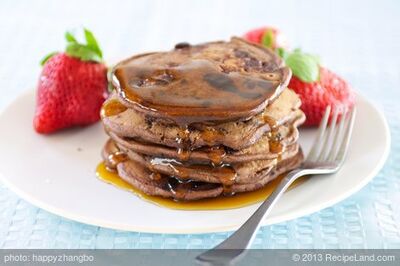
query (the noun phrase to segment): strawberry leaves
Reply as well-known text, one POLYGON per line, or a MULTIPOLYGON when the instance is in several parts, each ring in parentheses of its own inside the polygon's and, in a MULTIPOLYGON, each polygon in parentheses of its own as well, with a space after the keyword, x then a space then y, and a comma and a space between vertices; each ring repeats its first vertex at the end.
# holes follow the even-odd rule
POLYGON ((78 58, 83 61, 89 61, 102 62, 102 52, 99 46, 97 41, 92 33, 88 29, 84 28, 84 34, 86 43, 79 43, 75 37, 71 32, 66 32, 65 37, 67 43, 66 50, 66 54, 72 57, 78 58))
MULTIPOLYGON (((65 34, 65 38, 67 42, 67 45, 65 50, 66 54, 72 57, 78 58, 83 61, 87 61, 102 62, 102 52, 99 46, 97 41, 92 32, 85 28, 84 29, 84 35, 86 43, 80 43, 76 38, 73 33, 67 31, 65 34)), ((50 58, 59 53, 60 52, 52 52, 45 56, 40 62, 42 67, 50 58)))
POLYGON ((102 52, 95 37, 94 37, 93 33, 85 28, 84 27, 85 40, 86 38, 87 45, 91 50, 96 52, 97 55, 101 58, 102 58, 102 52))
POLYGON ((66 42, 77 43, 77 41, 73 35, 73 34, 67 31, 65 34, 65 39, 68 41, 66 42))
POLYGON ((52 52, 48 54, 40 61, 40 65, 43 66, 50 58, 59 53, 60 52, 52 52))
POLYGON ((69 56, 78 58, 83 61, 92 61, 101 62, 101 57, 95 52, 86 46, 78 43, 69 43, 66 48, 66 52, 69 56))
POLYGON ((262 36, 261 40, 261 44, 266 47, 271 48, 273 47, 274 41, 274 35, 271 29, 267 29, 262 36))

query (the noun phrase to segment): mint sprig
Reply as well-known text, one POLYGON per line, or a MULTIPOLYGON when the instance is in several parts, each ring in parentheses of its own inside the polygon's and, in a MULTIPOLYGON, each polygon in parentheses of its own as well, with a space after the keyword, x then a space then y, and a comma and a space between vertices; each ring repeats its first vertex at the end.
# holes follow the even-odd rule
POLYGON ((277 48, 276 49, 276 53, 283 59, 285 59, 287 57, 288 53, 284 48, 280 47, 279 47, 277 48))
POLYGON ((304 82, 314 82, 319 79, 320 61, 319 57, 308 53, 304 53, 298 48, 297 48, 290 52, 281 47, 277 47, 275 52, 284 60, 287 66, 291 69, 294 76, 295 76, 304 82))
POLYGON ((301 80, 305 82, 313 82, 319 80, 319 59, 315 56, 310 54, 304 53, 297 49, 290 53, 284 58, 287 66, 292 70, 293 75, 297 77, 301 80))
POLYGON ((102 62, 102 52, 92 32, 85 28, 84 29, 85 43, 80 43, 76 38, 71 32, 66 32, 65 37, 67 43, 66 50, 66 54, 72 57, 78 58, 84 61, 89 61, 102 62))

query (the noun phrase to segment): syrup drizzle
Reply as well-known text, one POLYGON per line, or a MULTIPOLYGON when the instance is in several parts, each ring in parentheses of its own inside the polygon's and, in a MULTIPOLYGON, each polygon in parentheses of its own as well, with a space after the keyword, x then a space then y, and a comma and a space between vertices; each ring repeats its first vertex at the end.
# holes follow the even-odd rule
POLYGON ((215 147, 211 147, 208 152, 207 155, 211 162, 213 166, 218 166, 222 164, 223 160, 227 153, 226 152, 225 148, 222 146, 213 146, 215 147))
MULTIPOLYGON (((106 167, 105 163, 100 163, 97 167, 96 174, 99 179, 116 187, 133 193, 140 198, 146 201, 161 207, 172 209, 185 210, 219 210, 239 208, 251 205, 265 200, 275 189, 284 176, 284 174, 273 180, 261 189, 255 191, 249 192, 238 193, 231 197, 220 197, 197 200, 198 201, 178 201, 168 198, 163 198, 163 197, 147 195, 132 185, 121 179, 115 171, 111 171, 106 167)), ((297 186, 305 181, 306 177, 298 180, 293 184, 291 185, 290 189, 297 186)))
POLYGON ((263 118, 264 122, 268 124, 270 128, 270 130, 267 134, 268 137, 269 151, 273 153, 278 154, 278 162, 281 161, 282 155, 284 151, 284 146, 282 143, 283 138, 279 132, 279 125, 277 121, 273 118, 267 115, 263 115, 263 118))
MULTIPOLYGON (((153 158, 148 166, 150 172, 148 178, 160 184, 165 189, 171 192, 174 196, 176 200, 181 200, 185 199, 186 193, 196 187, 200 182, 192 180, 190 176, 193 171, 211 171, 213 175, 218 178, 224 189, 227 195, 231 195, 230 189, 235 180, 236 172, 228 165, 221 165, 217 167, 212 167, 209 165, 185 165, 181 162, 174 159, 162 158, 153 158), (164 174, 158 171, 155 166, 162 165, 167 166, 173 170, 173 175, 164 174)), ((118 164, 126 161, 129 159, 127 154, 119 149, 115 144, 110 144, 112 153, 106 156, 104 163, 108 170, 115 172, 118 164)), ((215 184, 217 187, 219 184, 215 184)))
POLYGON ((216 139, 221 139, 225 136, 221 132, 213 128, 207 128, 201 131, 201 136, 200 136, 203 141, 207 144, 214 143, 216 139))
POLYGON ((108 169, 113 170, 115 170, 118 164, 127 160, 128 158, 128 157, 125 152, 120 151, 116 151, 108 156, 105 161, 105 163, 108 169))
POLYGON ((190 138, 190 132, 188 128, 188 126, 184 127, 179 130, 177 138, 175 140, 177 143, 179 147, 177 150, 178 158, 182 161, 187 161, 190 157, 191 153, 190 146, 191 145, 190 138))
POLYGON ((107 101, 106 101, 102 107, 101 110, 101 116, 104 117, 114 116, 119 114, 127 110, 127 107, 122 104, 118 99, 111 99, 107 101))
POLYGON ((150 162, 150 169, 157 171, 157 166, 165 166, 170 169, 174 173, 170 176, 174 177, 183 183, 191 181, 190 177, 197 173, 201 173, 203 172, 208 175, 212 175, 214 178, 218 179, 219 183, 225 186, 230 186, 234 184, 237 173, 231 166, 227 164, 223 164, 218 166, 202 165, 198 165, 194 164, 185 165, 173 159, 159 158, 153 158, 150 162))

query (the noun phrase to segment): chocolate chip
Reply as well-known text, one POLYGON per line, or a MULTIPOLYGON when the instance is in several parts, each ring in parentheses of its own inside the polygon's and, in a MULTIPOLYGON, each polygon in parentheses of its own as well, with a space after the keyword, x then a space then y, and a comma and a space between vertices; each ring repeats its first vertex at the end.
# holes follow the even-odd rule
POLYGON ((248 58, 250 56, 249 53, 241 50, 235 50, 234 53, 235 56, 239 58, 248 58))
POLYGON ((278 67, 274 64, 270 62, 262 62, 262 70, 265 72, 271 72, 277 68, 278 67))
POLYGON ((185 42, 180 42, 182 43, 178 43, 175 45, 175 49, 185 49, 190 47, 191 45, 189 43, 185 42))
POLYGON ((248 58, 246 58, 245 61, 245 66, 251 68, 260 68, 261 66, 261 62, 258 60, 252 57, 248 58))

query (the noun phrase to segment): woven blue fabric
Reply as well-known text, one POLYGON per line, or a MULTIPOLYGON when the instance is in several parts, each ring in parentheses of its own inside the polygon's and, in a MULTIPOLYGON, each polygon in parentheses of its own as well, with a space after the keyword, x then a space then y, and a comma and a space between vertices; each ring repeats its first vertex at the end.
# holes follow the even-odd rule
MULTIPOLYGON (((1 86, 0 109, 13 100, 19 93, 34 86, 40 70, 37 63, 43 55, 57 48, 63 49, 63 31, 70 27, 84 25, 93 30, 100 40, 107 58, 121 58, 137 52, 171 47, 176 42, 185 40, 193 43, 238 35, 250 28, 266 24, 275 24, 288 34, 291 43, 320 55, 324 63, 344 77, 364 95, 373 100, 383 109, 390 125, 392 140, 391 154, 384 167, 372 181, 360 191, 342 202, 313 214, 283 223, 263 227, 258 233, 252 248, 400 248, 400 101, 400 18, 400 1, 394 1, 202 1, 64 1, 62 7, 59 1, 5 1, 0 2, 0 74, 1 86)), ((83 224, 62 218, 40 209, 21 199, 0 183, 0 248, 210 248, 226 238, 230 233, 172 235, 117 231, 83 224)))

